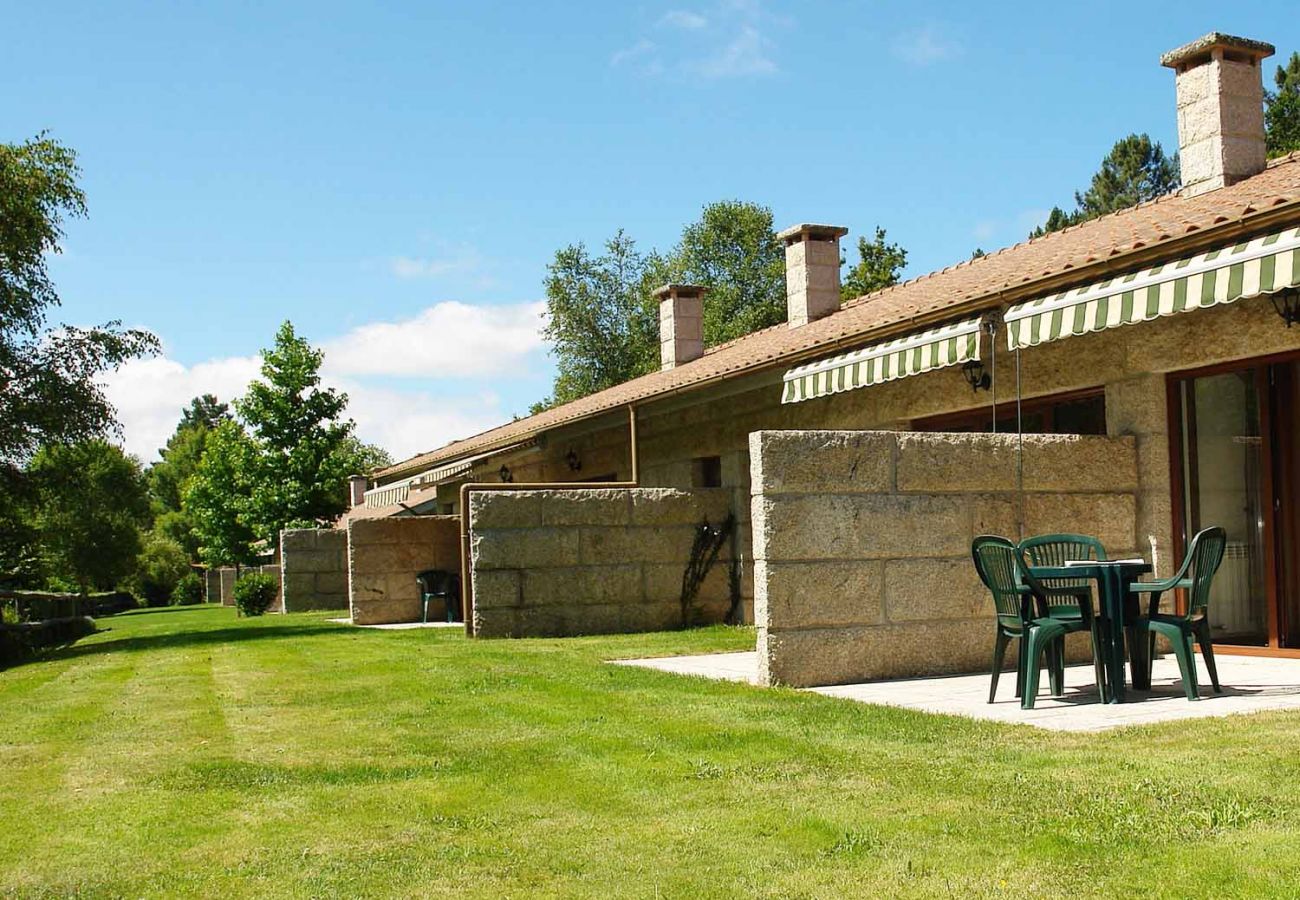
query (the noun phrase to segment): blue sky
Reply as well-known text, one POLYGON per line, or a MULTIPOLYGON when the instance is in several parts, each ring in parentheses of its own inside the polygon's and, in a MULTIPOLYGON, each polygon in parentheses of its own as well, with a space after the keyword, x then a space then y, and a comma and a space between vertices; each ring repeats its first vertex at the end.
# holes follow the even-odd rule
POLYGON ((595 245, 623 227, 645 247, 667 247, 707 201, 739 197, 771 206, 778 226, 811 220, 847 225, 851 240, 879 224, 909 250, 909 277, 1021 240, 1053 203, 1067 204, 1117 137, 1138 130, 1176 148, 1172 73, 1158 65, 1159 53, 1215 28, 1273 42, 1281 57, 1300 47, 1300 22, 1285 3, 1069 4, 672 2, 659 3, 5 3, 6 53, 0 59, 1 140, 18 141, 44 129, 79 151, 91 215, 69 226, 64 254, 51 264, 65 304, 59 318, 80 325, 117 317, 160 334, 165 356, 132 366, 108 381, 131 451, 150 458, 190 396, 204 389, 234 396, 255 370, 257 353, 285 317, 326 350, 329 378, 350 392, 361 435, 402 457, 519 415, 548 389, 551 368, 536 332, 544 267, 558 247, 577 240, 595 245))

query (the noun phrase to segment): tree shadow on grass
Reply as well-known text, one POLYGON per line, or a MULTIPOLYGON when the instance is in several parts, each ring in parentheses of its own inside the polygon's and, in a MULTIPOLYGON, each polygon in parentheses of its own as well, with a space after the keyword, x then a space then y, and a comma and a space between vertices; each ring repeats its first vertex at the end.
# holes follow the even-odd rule
MULTIPOLYGON (((87 643, 80 643, 50 650, 30 661, 68 659, 110 653, 130 653, 160 649, 231 644, 263 639, 312 637, 325 634, 338 634, 345 630, 344 626, 323 624, 311 626, 277 626, 211 629, 149 635, 126 636, 87 643)), ((105 634, 104 629, 96 634, 105 634)))

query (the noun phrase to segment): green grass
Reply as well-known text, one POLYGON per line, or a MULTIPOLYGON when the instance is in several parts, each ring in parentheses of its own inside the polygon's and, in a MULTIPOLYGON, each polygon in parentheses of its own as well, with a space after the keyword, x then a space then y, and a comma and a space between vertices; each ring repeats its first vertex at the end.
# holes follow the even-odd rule
POLYGON ((229 609, 204 607, 136 613, 103 621, 106 631, 46 659, 0 673, 0 895, 239 896, 481 895, 486 896, 943 896, 1116 895, 1220 896, 1300 893, 1300 716, 1284 713, 1184 722, 1091 735, 1063 735, 605 665, 607 658, 747 648, 753 632, 733 629, 568 640, 474 641, 444 630, 384 632, 332 625, 320 614, 237 619, 229 609))

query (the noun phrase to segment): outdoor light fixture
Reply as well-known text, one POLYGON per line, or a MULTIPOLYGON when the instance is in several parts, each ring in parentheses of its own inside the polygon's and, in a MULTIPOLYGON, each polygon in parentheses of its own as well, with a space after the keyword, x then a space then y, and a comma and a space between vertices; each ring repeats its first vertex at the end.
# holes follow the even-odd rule
POLYGON ((1275 310, 1289 328, 1293 323, 1300 322, 1300 289, 1291 288, 1270 295, 1275 310))
POLYGON ((577 472, 581 470, 582 466, 580 459, 574 450, 571 449, 565 456, 565 460, 570 471, 577 472))
POLYGON ((513 476, 509 467, 503 464, 498 472, 501 482, 506 483, 512 482, 513 476))
POLYGON ((983 365, 977 358, 964 363, 961 369, 963 377, 975 393, 981 390, 989 390, 991 386, 991 377, 984 369, 983 365))

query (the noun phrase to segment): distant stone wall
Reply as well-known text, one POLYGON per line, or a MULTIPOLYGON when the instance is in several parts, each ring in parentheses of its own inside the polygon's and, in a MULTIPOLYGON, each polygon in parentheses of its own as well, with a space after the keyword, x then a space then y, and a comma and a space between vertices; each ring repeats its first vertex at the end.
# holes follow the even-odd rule
MULTIPOLYGON (((348 525, 349 610, 354 624, 383 624, 420 621, 420 591, 414 576, 424 570, 437 569, 460 573, 459 518, 452 516, 402 516, 396 517, 352 520, 348 525)), ((429 614, 431 621, 444 617, 446 611, 437 609, 431 604, 429 614)))
POLYGON ((1015 435, 800 431, 755 433, 751 438, 756 598, 760 681, 802 686, 979 670, 990 665, 994 622, 991 597, 974 570, 969 550, 974 536, 988 532, 1017 540, 1022 533, 1079 532, 1099 536, 1112 557, 1133 555, 1137 542, 1137 462, 1133 438, 1026 435, 1023 440, 1023 487, 1018 472, 1018 443, 1015 435))
POLYGON ((234 597, 233 590, 236 579, 237 571, 234 567, 223 567, 219 570, 220 588, 220 602, 225 606, 234 606, 234 597))
MULTIPOLYGON (((705 519, 718 526, 729 513, 730 493, 720 490, 626 489, 475 492, 470 495, 470 528, 474 634, 484 637, 526 637, 650 631, 683 626, 681 603, 682 581, 698 526, 705 519)), ((730 604, 727 545, 702 585, 690 618, 692 624, 723 621, 730 604)))
POLYGON ((283 611, 290 612, 317 610, 347 609, 349 605, 348 586, 347 531, 335 529, 289 529, 281 532, 281 564, 283 572, 283 611))
POLYGON ((222 603, 221 584, 221 570, 218 568, 208 568, 205 573, 205 602, 210 603, 222 603))

